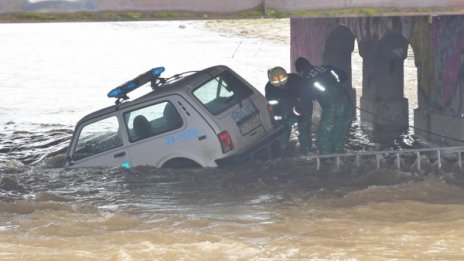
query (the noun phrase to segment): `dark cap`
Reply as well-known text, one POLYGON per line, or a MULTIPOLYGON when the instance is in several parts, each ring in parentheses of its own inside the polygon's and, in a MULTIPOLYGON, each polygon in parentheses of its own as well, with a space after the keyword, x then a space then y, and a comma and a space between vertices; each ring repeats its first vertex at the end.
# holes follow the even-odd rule
POLYGON ((314 67, 307 59, 303 57, 300 57, 296 59, 295 64, 295 68, 297 73, 309 72, 310 70, 314 68, 314 67))

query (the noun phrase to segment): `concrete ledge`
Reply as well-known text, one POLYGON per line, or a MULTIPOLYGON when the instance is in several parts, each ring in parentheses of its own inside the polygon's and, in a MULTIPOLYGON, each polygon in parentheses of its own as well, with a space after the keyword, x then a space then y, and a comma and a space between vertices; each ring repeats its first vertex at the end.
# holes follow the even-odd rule
POLYGON ((405 0, 401 1, 395 0, 310 0, 242 0, 238 1, 222 0, 127 0, 0 0, 0 21, 7 22, 25 21, 30 22, 48 20, 46 21, 67 20, 157 20, 180 19, 248 18, 263 17, 308 17, 347 16, 352 17, 362 16, 429 15, 464 14, 464 2, 460 0, 405 0), (85 13, 85 15, 77 15, 71 13, 85 13), (33 15, 38 13, 47 15, 33 15))
POLYGON ((448 145, 457 145, 459 146, 464 145, 464 118, 452 116, 437 112, 433 112, 427 111, 420 109, 414 109, 414 119, 415 133, 420 136, 426 139, 448 145))
POLYGON ((342 9, 365 8, 382 8, 389 9, 393 8, 402 9, 407 8, 412 9, 431 8, 429 9, 454 8, 464 8, 464 4, 462 0, 401 0, 403 1, 395 0, 329 0, 284 0, 286 1, 278 0, 265 0, 267 10, 268 9, 273 9, 283 11, 310 10, 331 10, 342 9))

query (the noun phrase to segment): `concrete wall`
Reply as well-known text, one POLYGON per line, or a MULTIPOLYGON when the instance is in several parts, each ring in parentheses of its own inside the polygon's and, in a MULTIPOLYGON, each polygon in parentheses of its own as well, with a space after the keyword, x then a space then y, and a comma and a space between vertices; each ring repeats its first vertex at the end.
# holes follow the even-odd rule
POLYGON ((261 0, 231 1, 209 0, 140 0, 136 1, 120 0, 95 0, 97 9, 97 11, 104 11, 108 10, 113 11, 125 11, 129 10, 152 11, 180 11, 203 12, 216 12, 220 13, 227 12, 237 12, 251 9, 259 7, 263 4, 261 0))
POLYGON ((4 1, 0 1, 0 14, 5 13, 16 13, 21 12, 23 11, 22 6, 22 1, 14 0, 2 0, 4 1))
POLYGON ((210 12, 225 13, 231 13, 243 11, 263 6, 262 5, 262 0, 231 1, 211 0, 120 0, 37 0, 33 1, 23 0, 0 0, 0 14, 28 12, 75 12, 86 11, 93 12, 114 11, 118 12, 139 11, 143 12, 166 11, 210 12))

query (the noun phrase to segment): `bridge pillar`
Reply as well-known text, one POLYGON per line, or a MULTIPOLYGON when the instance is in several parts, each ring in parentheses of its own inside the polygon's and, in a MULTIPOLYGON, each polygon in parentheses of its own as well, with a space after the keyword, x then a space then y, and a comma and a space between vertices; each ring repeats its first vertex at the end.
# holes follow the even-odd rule
POLYGON ((365 39, 359 42, 359 49, 361 57, 363 57, 363 76, 362 97, 360 98, 361 116, 361 120, 364 126, 370 126, 373 130, 390 131, 400 131, 408 128, 408 99, 404 98, 404 61, 407 56, 408 41, 400 34, 388 33, 379 41, 369 39, 365 39))

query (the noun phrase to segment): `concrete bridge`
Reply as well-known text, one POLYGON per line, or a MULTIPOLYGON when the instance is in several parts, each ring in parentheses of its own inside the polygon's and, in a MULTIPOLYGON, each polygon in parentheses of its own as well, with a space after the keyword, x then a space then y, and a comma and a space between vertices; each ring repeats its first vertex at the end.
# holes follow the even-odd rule
MULTIPOLYGON (((12 19, 57 19, 62 18, 79 19, 79 16, 73 16, 68 13, 85 12, 87 12, 97 17, 111 19, 149 18, 153 19, 180 18, 201 18, 207 16, 224 17, 228 16, 237 17, 270 16, 338 16, 377 15, 384 16, 394 14, 410 15, 415 14, 453 14, 462 13, 464 4, 461 0, 329 0, 242 0, 238 1, 216 0, 82 0, 1 0, 0 5, 0 14, 7 15, 12 19), (26 16, 26 13, 40 13, 49 15, 26 16), (113 15, 105 16, 106 12, 113 12, 113 15), (68 14, 67 18, 60 13, 64 12, 68 14)), ((83 14, 82 18, 91 17, 83 14)))
MULTIPOLYGON (((315 64, 331 64, 342 68, 351 73, 351 55, 356 40, 363 60, 363 77, 362 96, 360 101, 361 113, 361 120, 368 123, 375 129, 395 131, 408 128, 408 101, 404 96, 404 62, 409 47, 413 49, 417 69, 418 87, 418 107, 414 112, 414 124, 418 134, 432 140, 438 140, 453 145, 464 145, 464 1, 460 0, 316 0, 243 0, 239 1, 211 0, 66 0, 59 1, 46 0, 1 0, 0 5, 0 22, 24 22, 98 20, 149 20, 235 18, 291 17, 291 61, 302 55, 315 64)), ((350 81, 347 87, 352 87, 350 81)))

